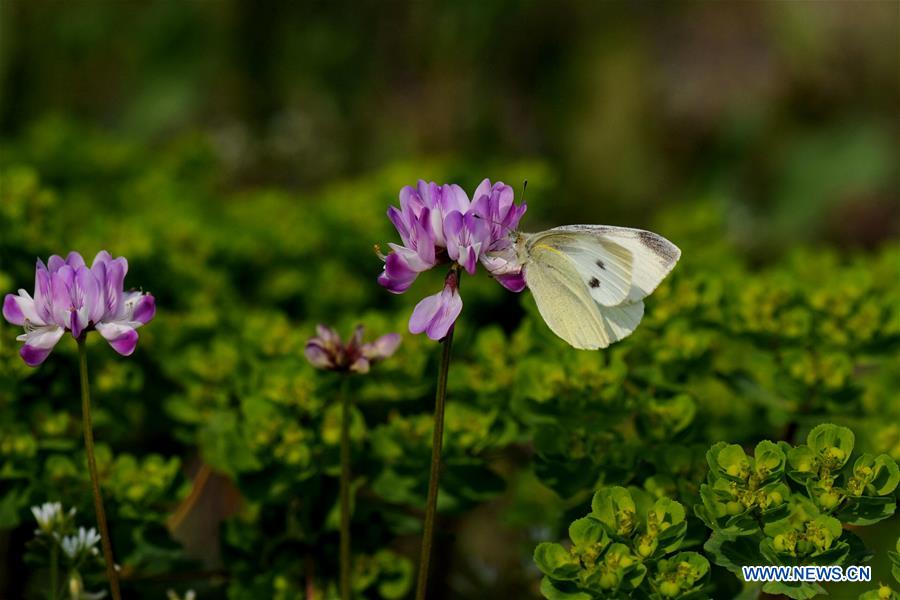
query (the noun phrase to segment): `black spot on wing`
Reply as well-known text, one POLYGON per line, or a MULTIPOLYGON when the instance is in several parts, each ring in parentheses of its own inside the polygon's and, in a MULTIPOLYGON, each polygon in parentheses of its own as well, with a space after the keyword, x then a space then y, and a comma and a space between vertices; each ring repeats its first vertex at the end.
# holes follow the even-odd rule
POLYGON ((590 279, 588 283, 591 288, 597 288, 600 286, 600 282, 598 278, 594 277, 590 279))
POLYGON ((596 262, 596 264, 600 269, 604 270, 606 269, 604 261, 600 259, 599 258, 596 262))

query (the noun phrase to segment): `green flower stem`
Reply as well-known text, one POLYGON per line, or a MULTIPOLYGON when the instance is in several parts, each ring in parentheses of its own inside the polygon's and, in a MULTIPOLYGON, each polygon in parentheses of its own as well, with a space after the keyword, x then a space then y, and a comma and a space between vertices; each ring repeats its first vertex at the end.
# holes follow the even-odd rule
POLYGON ((340 457, 341 466, 340 485, 340 587, 342 600, 350 600, 351 594, 351 539, 350 516, 350 484, 351 480, 350 465, 351 458, 350 445, 350 396, 348 389, 349 375, 344 374, 341 386, 341 424, 340 457))
POLYGON ((305 585, 306 595, 304 600, 315 600, 314 569, 312 554, 308 549, 305 555, 305 565, 306 575, 305 585))
POLYGON ((49 600, 57 600, 59 591, 58 574, 59 550, 59 543, 56 539, 51 542, 50 557, 50 565, 49 586, 50 590, 49 595, 49 600))
POLYGON ((427 503, 424 524, 416 593, 416 600, 424 600, 426 596, 427 584, 439 485, 446 393, 454 327, 452 327, 443 341, 443 349, 436 392, 432 454, 427 503))
POLYGON ((85 337, 81 336, 78 340, 79 357, 84 437, 90 475, 91 479, 94 505, 100 534, 107 576, 113 600, 121 600, 118 576, 115 565, 107 522, 101 494, 95 457, 91 413, 91 405, 87 366, 87 359, 85 343, 85 337))

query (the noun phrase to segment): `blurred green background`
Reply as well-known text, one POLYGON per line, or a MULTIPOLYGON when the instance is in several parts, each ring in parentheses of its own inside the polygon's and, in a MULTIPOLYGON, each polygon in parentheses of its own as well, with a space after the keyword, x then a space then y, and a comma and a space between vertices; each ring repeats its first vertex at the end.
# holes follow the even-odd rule
MULTIPOLYGON (((100 344, 92 344, 98 437, 108 450, 106 488, 133 592, 156 598, 169 589, 197 588, 201 598, 299 598, 312 559, 315 581, 333 577, 337 538, 325 522, 334 498, 333 383, 305 366, 301 349, 315 322, 370 325, 370 336, 404 328, 415 301, 439 289, 441 275, 427 276, 403 297, 392 297, 374 283, 381 267, 371 245, 395 240, 384 213, 401 187, 420 179, 458 182, 470 193, 483 177, 529 187, 525 231, 576 222, 652 227, 684 248, 685 260, 649 304, 645 326, 612 353, 586 356, 560 347, 543 329, 528 298, 508 294, 484 277, 467 282, 447 445, 458 472, 448 483, 439 598, 537 597, 533 544, 562 534, 598 482, 643 485, 660 467, 669 442, 700 450, 721 439, 749 445, 831 419, 854 427, 863 448, 900 457, 900 301, 897 107, 900 90, 899 14, 897 2, 463 2, 46 1, 0 0, 0 293, 32 285, 34 257, 78 249, 88 257, 103 248, 130 259, 127 284, 153 291, 160 309, 130 360, 119 359, 100 344), (172 528, 170 519, 205 463, 217 474, 196 515, 172 528), (659 404, 689 394, 691 409, 671 423, 659 404), (576 432, 549 450, 548 414, 576 432)), ((32 504, 60 498, 90 522, 78 432, 73 343, 67 338, 38 371, 19 364, 14 327, 0 325, 0 598, 33 594, 40 566, 21 578, 32 504)), ((362 418, 355 467, 364 477, 356 550, 370 557, 364 596, 404 598, 417 541, 416 509, 423 497, 436 345, 407 335, 396 363, 358 384, 362 418)), ((896 517, 868 541, 879 548, 893 547, 900 526, 896 517)), ((856 598, 858 587, 835 589, 832 597, 856 598)), ((696 490, 676 493, 687 507, 696 490)))
POLYGON ((873 244, 897 232, 897 171, 898 9, 895 2, 620 3, 616 2, 222 2, 2 2, 0 130, 6 139, 39 134, 49 114, 153 147, 193 130, 208 137, 222 163, 223 184, 231 188, 263 183, 305 190, 401 160, 438 156, 462 157, 492 176, 490 165, 522 157, 538 157, 553 169, 553 220, 640 221, 655 210, 701 194, 714 194, 727 204, 729 232, 755 248, 825 237, 844 243, 873 244))

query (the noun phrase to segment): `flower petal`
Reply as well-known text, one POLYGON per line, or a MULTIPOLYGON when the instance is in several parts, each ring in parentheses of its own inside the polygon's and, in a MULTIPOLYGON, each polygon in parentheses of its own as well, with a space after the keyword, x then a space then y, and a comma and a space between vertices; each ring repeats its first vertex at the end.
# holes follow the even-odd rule
POLYGON ((52 321, 52 287, 51 282, 52 278, 50 272, 42 261, 39 258, 36 263, 35 280, 35 307, 38 314, 45 323, 52 321))
POLYGON ((517 293, 523 291, 526 286, 526 282, 523 273, 521 272, 501 275, 496 276, 497 281, 507 289, 517 293))
POLYGON ((54 254, 50 256, 47 265, 50 272, 53 273, 57 272, 60 268, 66 265, 66 260, 59 256, 54 254))
POLYGON ((429 263, 422 260, 419 254, 415 250, 389 242, 388 246, 393 251, 392 253, 402 257, 406 267, 418 273, 428 270, 434 266, 434 262, 429 263))
POLYGON ((314 339, 309 341, 306 345, 304 351, 305 356, 312 366, 322 369, 329 369, 334 367, 332 354, 326 350, 323 346, 314 339))
POLYGON ((444 185, 442 189, 441 208, 444 217, 451 212, 456 211, 463 213, 467 212, 470 207, 470 201, 464 190, 459 185, 453 184, 448 185, 444 185))
POLYGON ((401 342, 401 335, 394 333, 381 336, 373 342, 363 345, 361 349, 363 356, 371 361, 386 359, 395 353, 401 342))
POLYGON ((464 221, 462 213, 458 211, 452 211, 445 216, 444 221, 444 232, 446 239, 448 256, 453 260, 458 260, 460 249, 459 246, 461 237, 463 233, 463 223, 464 221))
POLYGON ((136 346, 139 337, 137 332, 130 324, 121 322, 109 322, 96 324, 96 329, 109 343, 118 353, 124 356, 128 356, 132 354, 136 346))
POLYGON ((66 264, 67 264, 74 269, 85 266, 85 262, 83 258, 79 253, 75 251, 71 251, 67 256, 66 260, 66 264))
POLYGON ((410 216, 418 217, 423 207, 425 206, 416 188, 410 186, 406 186, 399 192, 399 199, 401 210, 405 215, 410 216))
POLYGON ((340 337, 334 329, 321 324, 316 326, 317 333, 326 348, 339 346, 341 343, 340 337))
POLYGON ((2 312, 7 321, 14 325, 25 326, 26 320, 33 325, 41 326, 46 324, 38 314, 36 309, 35 302, 25 289, 20 289, 18 295, 8 294, 5 297, 2 312))
POLYGON ((92 262, 91 268, 100 264, 110 262, 113 260, 109 252, 105 250, 100 250, 95 256, 92 262))
POLYGON ((410 227, 403 214, 400 210, 393 206, 390 206, 387 212, 388 217, 398 232, 404 245, 408 245, 410 242, 410 227))
POLYGON ((413 234, 415 238, 413 241, 418 255, 423 264, 427 265, 427 269, 436 264, 435 249, 435 235, 433 231, 430 217, 432 210, 423 207, 420 219, 414 223, 413 234))
POLYGON ((425 298, 416 305, 409 321, 409 331, 415 334, 425 332, 431 340, 439 340, 445 337, 461 312, 463 304, 457 290, 446 287, 437 294, 425 298))
MULTIPOLYGON (((460 255, 457 262, 471 275, 474 275, 476 270, 478 253, 477 249, 469 246, 460 249, 460 255)), ((481 243, 476 245, 480 247, 481 243)))
POLYGON ((350 355, 362 347, 362 341, 364 333, 364 325, 358 325, 354 330, 354 331, 349 338, 344 350, 350 355))
POLYGON ((51 292, 51 308, 52 320, 54 323, 71 329, 71 321, 73 305, 71 291, 74 282, 75 272, 69 265, 63 265, 55 272, 51 272, 51 279, 50 284, 51 292))
POLYGON ((17 337, 18 341, 25 341, 25 345, 20 350, 20 355, 28 366, 34 367, 40 364, 44 361, 61 338, 65 332, 64 328, 54 325, 42 326, 17 337))
POLYGON ((92 267, 101 289, 101 295, 104 312, 102 319, 107 320, 123 318, 126 309, 124 299, 124 280, 128 267, 126 259, 121 257, 116 259, 105 260, 98 262, 99 254, 92 267))
POLYGON ((491 183, 489 179, 485 178, 477 187, 472 196, 472 201, 475 202, 479 200, 483 196, 490 196, 491 190, 491 183))
POLYGON ((74 337, 78 337, 91 321, 98 322, 103 314, 103 306, 100 300, 100 291, 96 278, 91 270, 82 265, 76 268, 72 287, 70 291, 72 306, 75 310, 72 315, 72 332, 74 337))
POLYGON ((155 298, 150 294, 142 294, 140 298, 136 303, 134 309, 132 319, 141 323, 142 324, 147 324, 155 317, 156 311, 155 298))
POLYGON ((361 374, 367 373, 370 369, 370 362, 367 358, 363 357, 359 357, 349 366, 349 371, 361 374))
POLYGON ((393 293, 397 294, 402 293, 410 287, 418 275, 418 272, 410 268, 405 259, 399 253, 391 253, 386 257, 384 271, 378 278, 378 283, 393 293))

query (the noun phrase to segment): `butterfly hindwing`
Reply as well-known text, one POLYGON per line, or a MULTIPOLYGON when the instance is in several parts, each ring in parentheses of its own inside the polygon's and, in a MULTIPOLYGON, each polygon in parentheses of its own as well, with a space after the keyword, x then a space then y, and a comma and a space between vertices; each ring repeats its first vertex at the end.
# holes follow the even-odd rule
POLYGON ((525 279, 537 303, 540 313, 551 330, 574 347, 581 349, 604 348, 632 333, 640 322, 644 311, 642 299, 651 293, 672 269, 680 256, 680 250, 665 238, 648 231, 608 226, 572 225, 526 236, 525 279))
POLYGON ((608 346, 609 340, 606 329, 600 314, 599 306, 588 292, 584 283, 570 261, 560 253, 544 248, 539 247, 534 250, 533 258, 525 267, 525 278, 535 300, 540 314, 550 329, 558 336, 577 349, 595 349, 608 346))

